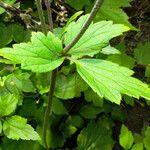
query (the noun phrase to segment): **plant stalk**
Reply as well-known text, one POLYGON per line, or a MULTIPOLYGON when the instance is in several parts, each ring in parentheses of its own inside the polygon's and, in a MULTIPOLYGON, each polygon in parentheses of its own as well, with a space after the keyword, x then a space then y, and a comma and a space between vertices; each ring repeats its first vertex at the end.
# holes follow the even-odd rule
POLYGON ((96 1, 91 11, 90 15, 82 27, 80 31, 76 36, 64 49, 63 55, 66 55, 69 51, 80 39, 86 31, 90 25, 96 15, 104 0, 96 0, 96 1))
POLYGON ((49 116, 51 115, 52 111, 52 103, 54 92, 56 80, 57 74, 57 69, 56 69, 52 71, 51 81, 49 93, 48 98, 48 102, 47 107, 45 113, 43 127, 43 139, 46 149, 49 150, 46 139, 48 125, 49 123, 49 116))
POLYGON ((52 13, 51 4, 51 0, 45 0, 45 4, 47 8, 48 19, 49 27, 48 25, 49 31, 53 32, 53 26, 52 13))
POLYGON ((43 10, 42 7, 42 3, 41 5, 42 1, 40 0, 36 0, 36 4, 38 12, 38 13, 41 23, 42 30, 45 35, 47 34, 47 29, 44 16, 43 10))

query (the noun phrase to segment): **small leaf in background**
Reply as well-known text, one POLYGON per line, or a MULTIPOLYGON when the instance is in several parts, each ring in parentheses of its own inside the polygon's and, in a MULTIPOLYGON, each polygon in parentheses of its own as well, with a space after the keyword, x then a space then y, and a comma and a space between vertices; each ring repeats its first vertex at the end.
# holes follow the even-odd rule
POLYGON ((79 128, 83 125, 84 121, 82 117, 79 115, 72 115, 74 116, 69 116, 66 122, 68 122, 74 126, 78 128, 79 128))
POLYGON ((90 122, 87 127, 82 130, 78 136, 77 140, 77 144, 78 144, 77 150, 101 150, 99 149, 104 150, 112 150, 114 145, 114 142, 112 138, 111 139, 111 134, 112 134, 110 129, 105 127, 106 126, 104 126, 102 121, 97 121, 99 122, 90 122))
POLYGON ((86 101, 89 102, 93 102, 93 105, 97 107, 103 107, 103 99, 96 94, 92 89, 87 89, 89 90, 84 91, 84 96, 86 101))
POLYGON ((112 54, 121 54, 121 52, 115 48, 110 46, 111 45, 108 46, 103 48, 101 52, 103 54, 109 55, 112 54))
POLYGON ((135 133, 133 134, 134 138, 134 143, 143 143, 143 136, 141 134, 135 133))
POLYGON ((80 10, 81 9, 86 5, 90 4, 90 1, 88 0, 81 0, 83 1, 79 0, 67 0, 67 3, 71 6, 77 10, 80 10))
POLYGON ((54 97, 53 99, 52 112, 58 115, 63 115, 68 114, 68 112, 64 105, 62 101, 54 97))
POLYGON ((0 119, 0 135, 2 132, 2 121, 0 119))
POLYGON ((8 78, 6 79, 5 83, 7 86, 8 88, 9 86, 9 84, 12 83, 19 89, 17 90, 20 90, 24 92, 35 92, 35 89, 30 79, 28 78, 30 78, 30 74, 29 73, 15 72, 17 73, 13 73, 6 77, 8 78))
POLYGON ((17 147, 17 150, 44 150, 44 148, 42 148, 42 147, 39 143, 32 141, 24 141, 22 140, 14 141, 7 138, 5 138, 4 137, 3 142, 1 145, 3 149, 1 150, 16 150, 17 147))
POLYGON ((67 99, 65 100, 70 99, 75 97, 79 97, 81 96, 81 92, 87 89, 88 86, 87 85, 78 74, 68 74, 67 76, 62 74, 58 74, 56 82, 55 95, 57 97, 63 99, 67 99))
POLYGON ((76 17, 79 17, 83 12, 84 11, 80 11, 76 12, 73 16, 71 16, 67 22, 68 23, 64 26, 66 27, 72 22, 78 18, 76 17))
POLYGON ((135 48, 134 53, 136 60, 138 64, 142 64, 146 65, 150 64, 150 42, 146 42, 148 43, 142 44, 143 43, 138 44, 137 48, 135 48))
POLYGON ((131 57, 126 55, 127 54, 122 54, 118 55, 112 55, 108 56, 107 60, 108 60, 115 63, 119 64, 121 66, 128 67, 126 68, 132 69, 135 65, 135 59, 131 57))
POLYGON ((24 42, 28 42, 30 40, 31 36, 31 31, 27 30, 25 30, 23 26, 20 24, 14 24, 10 25, 10 27, 12 31, 12 36, 15 42, 19 43, 24 42))
POLYGON ((143 83, 139 80, 135 78, 134 78, 130 76, 134 73, 133 71, 128 69, 129 68, 122 67, 117 64, 105 60, 97 59, 81 59, 77 61, 76 60, 77 70, 77 71, 80 75, 95 92, 101 97, 103 97, 117 104, 120 104, 121 98, 121 93, 124 94, 135 97, 136 98, 143 97, 149 100, 150 100, 150 90, 147 85, 143 83))
POLYGON ((145 136, 143 142, 144 140, 144 147, 147 149, 145 150, 150 150, 150 126, 148 126, 145 132, 145 136))
POLYGON ((17 64, 21 64, 22 69, 31 70, 34 72, 47 72, 52 70, 56 68, 61 65, 64 60, 64 58, 63 57, 59 57, 60 54, 63 50, 61 40, 54 35, 50 32, 49 32, 46 37, 43 33, 39 32, 33 32, 32 35, 31 39, 31 43, 26 43, 16 44, 12 47, 14 48, 6 48, 0 49, 0 56, 2 56, 17 63, 17 64))
POLYGON ((126 117, 124 112, 122 108, 117 105, 118 106, 114 106, 111 113, 111 117, 114 121, 115 120, 122 122, 125 121, 126 118, 124 117, 126 117))
POLYGON ((48 72, 44 73, 37 73, 32 77, 33 79, 31 80, 34 80, 34 83, 39 93, 42 95, 46 93, 48 93, 50 87, 51 73, 52 72, 48 72))
POLYGON ((103 112, 103 109, 98 107, 95 107, 91 105, 85 105, 83 106, 82 106, 79 112, 81 115, 83 117, 87 119, 95 119, 99 113, 103 112))
POLYGON ((27 119, 23 118, 20 116, 11 116, 13 117, 7 118, 4 122, 3 127, 3 131, 6 136, 11 139, 16 140, 22 139, 25 140, 40 140, 40 138, 36 131, 34 131, 34 129, 28 124, 27 123, 27 119))
POLYGON ((147 66, 145 72, 145 77, 150 77, 150 66, 147 66))
POLYGON ((137 143, 135 144, 134 144, 131 150, 143 150, 144 146, 143 148, 143 143, 137 143))
POLYGON ((0 95, 0 117, 6 116, 9 115, 14 112, 17 106, 19 99, 20 98, 16 95, 9 93, 7 93, 3 95, 0 95))
POLYGON ((9 44, 12 40, 11 31, 10 30, 5 24, 1 23, 0 24, 0 48, 1 48, 9 44))
POLYGON ((134 139, 131 131, 124 125, 122 125, 121 130, 119 137, 119 142, 120 144, 125 150, 129 150, 131 148, 134 141, 134 139))
MULTIPOLYGON (((102 22, 95 23, 91 23, 91 24, 85 33, 81 38, 69 52, 69 54, 73 55, 75 57, 79 58, 85 55, 92 56, 95 54, 99 53, 103 47, 107 46, 110 40, 115 37, 120 35, 129 30, 129 28, 123 25, 119 24, 113 24, 113 22, 111 21, 100 21, 102 22)), ((77 34, 80 30, 89 15, 87 15, 80 17, 76 22, 72 22, 66 29, 67 32, 65 33, 64 38, 65 45, 68 45, 77 34)))

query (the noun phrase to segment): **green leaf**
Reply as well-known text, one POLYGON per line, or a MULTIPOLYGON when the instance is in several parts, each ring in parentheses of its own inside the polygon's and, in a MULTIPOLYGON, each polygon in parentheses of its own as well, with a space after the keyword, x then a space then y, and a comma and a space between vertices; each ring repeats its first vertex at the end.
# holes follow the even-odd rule
POLYGON ((145 77, 150 77, 150 66, 147 66, 145 72, 145 77))
POLYGON ((14 112, 17 106, 18 102, 18 100, 19 100, 17 95, 9 93, 2 95, 0 95, 0 117, 9 115, 14 112))
POLYGON ((13 73, 7 76, 7 78, 5 82, 5 83, 8 88, 10 83, 14 85, 20 90, 24 92, 35 92, 35 89, 30 79, 29 80, 30 74, 26 73, 18 72, 14 73, 13 73))
POLYGON ((83 12, 84 11, 80 11, 76 12, 73 16, 71 16, 67 22, 68 23, 64 26, 66 27, 72 22, 76 19, 78 18, 76 17, 79 17, 83 12))
POLYGON ((112 55, 108 56, 107 60, 108 60, 112 62, 116 63, 120 65, 128 68, 131 69, 135 66, 135 59, 131 57, 126 55, 127 54, 122 54, 120 55, 112 55))
POLYGON ((40 144, 33 141, 25 141, 21 140, 17 141, 11 140, 7 138, 4 138, 2 144, 1 145, 3 149, 1 150, 16 150, 17 147, 17 150, 28 150, 26 149, 31 150, 44 150, 40 144))
POLYGON ((68 122, 74 126, 78 128, 80 128, 84 123, 84 122, 83 118, 79 115, 72 115, 74 116, 69 116, 67 120, 67 122, 68 122))
POLYGON ((81 0, 83 1, 79 0, 67 0, 67 3, 74 8, 78 10, 81 10, 85 5, 90 4, 89 1, 90 0, 81 0))
POLYGON ((10 26, 12 30, 12 36, 15 42, 19 43, 24 42, 28 42, 30 39, 31 35, 31 31, 27 30, 25 30, 23 26, 19 24, 14 24, 10 25, 10 26))
POLYGON ((143 150, 143 143, 137 143, 135 144, 134 144, 131 150, 143 150))
POLYGON ((150 42, 146 42, 148 43, 142 44, 143 43, 138 44, 137 48, 135 49, 134 54, 138 64, 144 64, 145 65, 150 64, 150 42))
POLYGON ((148 126, 145 132, 144 143, 144 147, 145 145, 146 150, 150 150, 150 126, 148 126))
POLYGON ((105 150, 112 150, 114 145, 114 142, 111 137, 111 130, 103 125, 101 121, 97 122, 90 122, 87 127, 82 130, 79 135, 77 141, 78 145, 77 150, 100 150, 98 149, 105 150))
POLYGON ((126 150, 130 149, 134 141, 134 139, 131 131, 129 131, 127 127, 124 125, 122 125, 121 130, 121 132, 119 136, 119 142, 122 147, 126 150))
POLYGON ((71 99, 75 97, 79 97, 81 96, 81 92, 85 90, 86 90, 87 86, 87 85, 78 74, 71 74, 67 75, 67 76, 62 74, 58 74, 56 82, 55 95, 57 97, 63 99, 71 99))
POLYGON ((27 119, 23 118, 19 116, 13 116, 9 118, 7 118, 4 122, 3 127, 3 131, 6 136, 11 139, 16 140, 22 139, 25 140, 40 140, 40 137, 39 136, 29 124, 27 124, 27 119))
POLYGON ((100 107, 95 107, 91 105, 85 105, 82 107, 81 108, 79 112, 81 115, 82 116, 87 119, 95 119, 96 117, 99 113, 103 112, 103 109, 99 108, 100 107))
POLYGON ((84 92, 84 96, 86 101, 89 102, 93 102, 93 105, 97 107, 102 107, 103 105, 103 99, 100 97, 90 88, 91 89, 89 89, 85 91, 84 92))
POLYGON ((102 53, 107 55, 114 54, 121 54, 120 51, 113 47, 112 48, 109 44, 109 46, 103 48, 101 52, 102 53))
POLYGON ((56 98, 53 98, 53 101, 52 110, 55 114, 59 115, 63 115, 68 114, 68 112, 64 105, 62 101, 56 98))
POLYGON ((136 98, 143 97, 147 99, 150 99, 150 90, 147 85, 143 83, 139 80, 135 78, 134 78, 130 76, 134 73, 133 71, 128 69, 129 68, 122 67, 117 64, 105 60, 97 59, 82 59, 77 61, 76 60, 77 71, 80 75, 88 84, 98 95, 118 104, 120 104, 121 98, 121 93, 124 94, 135 97, 136 98))
MULTIPOLYGON (((75 57, 81 57, 85 55, 92 56, 95 54, 100 52, 100 50, 108 44, 109 40, 115 37, 120 35, 124 32, 129 30, 129 28, 123 25, 119 24, 113 24, 112 21, 102 21, 94 24, 92 23, 85 33, 81 38, 69 52, 69 54, 73 55, 75 57)), ((80 30, 83 25, 88 17, 90 15, 86 15, 81 17, 76 21, 78 22, 73 22, 67 27, 67 31, 64 37, 65 39, 65 45, 68 45, 80 30)))
POLYGON ((2 132, 2 121, 0 119, 0 135, 2 132))
POLYGON ((105 0, 101 7, 101 8, 98 12, 95 19, 96 21, 105 20, 112 20, 114 23, 118 23, 123 24, 129 27, 133 30, 137 30, 128 20, 129 18, 125 12, 120 8, 125 7, 130 7, 130 2, 133 0, 105 0))
POLYGON ((0 48, 6 46, 4 45, 8 45, 12 40, 12 38, 10 28, 7 28, 9 27, 5 25, 7 24, 0 23, 0 48))
POLYGON ((45 93, 47 93, 49 90, 50 86, 51 72, 47 72, 45 73, 36 73, 34 77, 34 81, 39 93, 42 95, 45 93))
POLYGON ((38 33, 33 32, 32 35, 31 39, 31 43, 26 43, 16 44, 12 47, 14 48, 6 48, 0 49, 0 56, 4 56, 3 57, 13 61, 18 64, 21 64, 22 69, 32 70, 34 72, 47 72, 52 70, 56 68, 61 65, 64 59, 63 57, 59 57, 60 54, 63 50, 61 40, 56 37, 50 32, 49 32, 46 37, 43 33, 39 32, 36 32, 38 33))

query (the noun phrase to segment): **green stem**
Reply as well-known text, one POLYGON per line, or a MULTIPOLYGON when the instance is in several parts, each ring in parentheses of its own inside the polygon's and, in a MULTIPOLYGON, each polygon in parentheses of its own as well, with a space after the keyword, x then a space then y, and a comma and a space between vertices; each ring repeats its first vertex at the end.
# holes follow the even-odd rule
POLYGON ((45 35, 47 34, 47 29, 46 25, 43 11, 42 7, 41 0, 36 0, 36 4, 38 12, 39 17, 41 22, 42 30, 45 35))
POLYGON ((53 26, 52 13, 51 4, 51 0, 45 0, 45 4, 47 8, 48 19, 49 25, 50 26, 48 26, 50 31, 53 32, 53 26))
POLYGON ((51 115, 52 111, 52 103, 54 92, 56 80, 57 74, 57 69, 56 69, 52 71, 51 82, 49 93, 48 98, 48 102, 47 107, 45 113, 44 119, 43 130, 43 137, 44 143, 46 147, 47 150, 49 149, 47 144, 46 137, 47 130, 49 121, 49 116, 51 115))
POLYGON ((82 27, 80 31, 76 36, 64 49, 63 55, 66 55, 69 51, 80 39, 86 31, 90 25, 96 15, 104 0, 96 0, 94 7, 93 7, 89 17, 88 18, 82 27))

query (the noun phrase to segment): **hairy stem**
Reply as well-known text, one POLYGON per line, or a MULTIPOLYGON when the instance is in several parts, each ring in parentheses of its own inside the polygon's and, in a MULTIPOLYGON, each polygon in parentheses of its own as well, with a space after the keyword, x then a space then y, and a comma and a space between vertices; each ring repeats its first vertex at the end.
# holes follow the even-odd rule
POLYGON ((48 27, 51 32, 53 32, 53 26, 52 13, 51 4, 51 0, 45 0, 45 4, 47 8, 48 19, 49 25, 48 27))
POLYGON ((36 0, 36 4, 38 12, 39 17, 41 22, 42 30, 45 35, 47 34, 47 29, 46 25, 43 11, 41 2, 43 1, 39 0, 36 0))
POLYGON ((57 74, 57 69, 56 69, 52 71, 51 81, 49 94, 48 97, 48 102, 47 107, 45 113, 43 127, 43 138, 45 146, 47 150, 49 149, 47 144, 46 137, 47 133, 46 135, 49 121, 49 116, 51 115, 52 109, 52 101, 54 93, 55 85, 57 74))
POLYGON ((90 25, 96 15, 104 0, 96 0, 95 4, 91 11, 90 15, 82 27, 80 31, 72 41, 64 48, 64 52, 63 55, 66 55, 69 51, 80 39, 86 31, 90 25))

